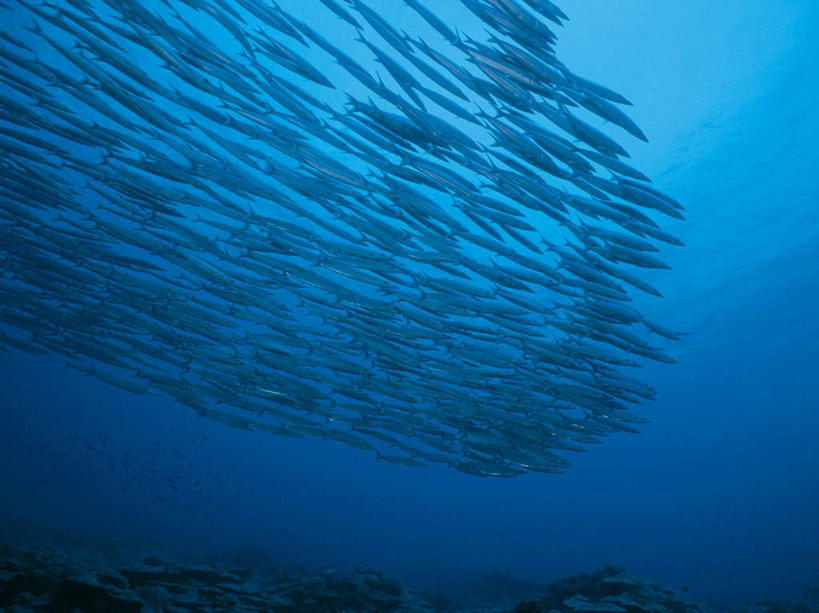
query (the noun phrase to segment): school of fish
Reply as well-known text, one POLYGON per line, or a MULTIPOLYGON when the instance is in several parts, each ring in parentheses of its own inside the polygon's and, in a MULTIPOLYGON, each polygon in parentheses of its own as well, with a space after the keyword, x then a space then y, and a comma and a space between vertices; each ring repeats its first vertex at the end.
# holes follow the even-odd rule
POLYGON ((630 411, 656 392, 632 374, 645 360, 674 361, 655 344, 680 335, 646 319, 634 306, 635 295, 661 293, 645 280, 645 270, 669 268, 657 255, 660 243, 683 244, 659 226, 664 217, 683 219, 682 208, 627 162, 628 154, 611 134, 646 140, 624 110, 628 99, 567 69, 557 58, 555 29, 569 18, 549 0, 451 0, 446 8, 461 10, 457 25, 435 12, 432 0, 395 0, 388 16, 360 0, 0 0, 0 349, 62 354, 69 366, 133 393, 162 393, 208 417, 240 429, 290 436, 316 436, 372 451, 378 460, 411 466, 440 463, 473 475, 510 477, 530 471, 559 472, 569 465, 565 451, 581 451, 614 431, 633 431, 645 420, 630 411))

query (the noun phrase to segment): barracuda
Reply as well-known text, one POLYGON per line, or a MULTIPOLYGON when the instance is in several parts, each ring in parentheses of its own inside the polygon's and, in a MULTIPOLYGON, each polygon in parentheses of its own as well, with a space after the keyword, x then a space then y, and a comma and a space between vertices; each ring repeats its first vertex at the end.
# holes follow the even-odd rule
POLYGON ((631 292, 661 293, 642 277, 645 268, 666 268, 656 243, 681 244, 658 220, 683 217, 682 207, 628 163, 626 146, 611 136, 607 121, 625 138, 646 139, 622 108, 629 100, 570 71, 558 58, 554 28, 568 19, 550 0, 464 0, 453 5, 468 14, 458 32, 424 0, 407 0, 385 15, 363 0, 293 3, 287 8, 257 0, 168 3, 108 0, 98 15, 86 1, 56 4, 14 0, 16 13, 0 2, 0 79, 6 87, 0 94, 0 349, 61 353, 81 372, 133 393, 159 392, 228 427, 293 437, 315 436, 365 450, 388 463, 416 466, 437 462, 482 478, 564 470, 569 463, 562 455, 644 422, 628 409, 655 396, 655 390, 622 372, 647 360, 674 361, 659 344, 682 335, 643 317, 631 292), (467 32, 477 20, 489 32, 467 32))

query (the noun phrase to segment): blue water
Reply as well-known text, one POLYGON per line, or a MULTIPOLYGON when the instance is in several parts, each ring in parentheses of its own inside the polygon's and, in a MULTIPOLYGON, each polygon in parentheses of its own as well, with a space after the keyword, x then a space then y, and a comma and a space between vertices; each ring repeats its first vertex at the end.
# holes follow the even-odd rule
MULTIPOLYGON (((609 563, 626 566, 634 575, 692 589, 693 595, 733 605, 748 599, 796 598, 819 583, 819 318, 819 161, 815 141, 819 131, 819 47, 813 35, 819 23, 819 6, 809 0, 719 2, 569 0, 560 3, 571 19, 559 32, 558 53, 571 69, 626 95, 634 104, 628 111, 651 141, 630 146, 633 163, 686 207, 687 220, 663 226, 686 243, 684 248, 662 248, 673 272, 645 276, 666 295, 640 304, 645 314, 690 334, 665 347, 679 363, 646 366, 639 374, 660 393, 642 412, 652 420, 637 435, 616 434, 584 454, 572 454, 572 467, 562 474, 527 474, 511 479, 480 479, 438 466, 411 468, 373 461, 372 454, 313 438, 293 439, 235 430, 199 417, 162 395, 132 395, 64 367, 62 357, 0 353, 0 536, 192 555, 227 555, 259 547, 277 559, 295 559, 319 566, 365 564, 417 585, 448 587, 493 570, 544 581, 609 563)), ((463 8, 443 1, 439 13, 457 24, 463 8)), ((370 3, 386 12, 388 0, 370 3)))

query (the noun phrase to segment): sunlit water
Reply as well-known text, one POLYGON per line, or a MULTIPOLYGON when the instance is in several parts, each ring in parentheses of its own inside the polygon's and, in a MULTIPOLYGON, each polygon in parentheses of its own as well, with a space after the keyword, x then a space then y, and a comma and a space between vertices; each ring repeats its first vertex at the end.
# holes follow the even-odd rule
POLYGON ((616 435, 589 453, 572 456, 573 467, 562 475, 529 474, 510 480, 478 479, 438 467, 406 468, 373 461, 371 454, 312 439, 286 439, 228 429, 201 419, 161 396, 133 396, 64 368, 62 359, 8 353, 0 356, 0 535, 177 553, 218 554, 258 545, 277 558, 294 558, 321 565, 367 564, 414 584, 445 586, 490 571, 508 571, 525 578, 548 579, 616 562, 649 579, 690 586, 695 595, 733 604, 753 598, 795 598, 819 581, 819 445, 819 320, 815 317, 819 298, 819 155, 817 151, 819 82, 813 33, 819 24, 818 8, 810 1, 652 2, 562 2, 571 20, 560 32, 559 51, 566 65, 627 95, 636 105, 629 111, 651 141, 631 148, 635 165, 655 178, 655 183, 686 205, 688 220, 668 227, 688 245, 663 253, 674 269, 653 279, 667 298, 645 301, 645 311, 690 334, 669 348, 679 364, 645 367, 644 376, 660 391, 659 399, 642 412, 653 420, 639 435, 616 435))

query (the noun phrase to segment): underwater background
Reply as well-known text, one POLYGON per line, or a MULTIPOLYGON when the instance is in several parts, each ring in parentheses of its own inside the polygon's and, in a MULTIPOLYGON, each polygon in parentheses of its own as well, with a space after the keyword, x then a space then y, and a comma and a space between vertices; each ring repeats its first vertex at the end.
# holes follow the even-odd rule
MULTIPOLYGON (((65 366, 65 357, 9 349, 0 354, 0 538, 9 542, 92 546, 154 554, 232 559, 257 555, 318 566, 369 565, 412 586, 446 589, 486 573, 501 572, 541 582, 613 563, 640 577, 690 589, 696 596, 729 606, 757 599, 798 599, 805 590, 819 585, 819 322, 819 155, 815 146, 819 130, 818 5, 810 0, 738 1, 565 0, 559 4, 570 18, 557 32, 558 56, 574 71, 629 98, 628 113, 650 142, 629 141, 630 163, 653 179, 653 185, 685 205, 686 220, 665 220, 662 227, 685 243, 684 247, 661 246, 661 254, 672 270, 643 275, 665 294, 662 300, 636 298, 644 314, 686 335, 662 346, 678 363, 646 363, 638 376, 659 393, 639 410, 649 421, 638 434, 616 433, 586 453, 570 454, 571 466, 560 474, 526 473, 510 479, 479 478, 439 464, 418 467, 375 461, 374 454, 314 437, 292 438, 235 429, 202 417, 163 394, 131 394, 65 366)), ((426 2, 453 28, 467 12, 460 2, 426 2)), ((368 2, 381 15, 390 16, 390 0, 368 2)), ((321 9, 330 31, 338 17, 321 9)))

